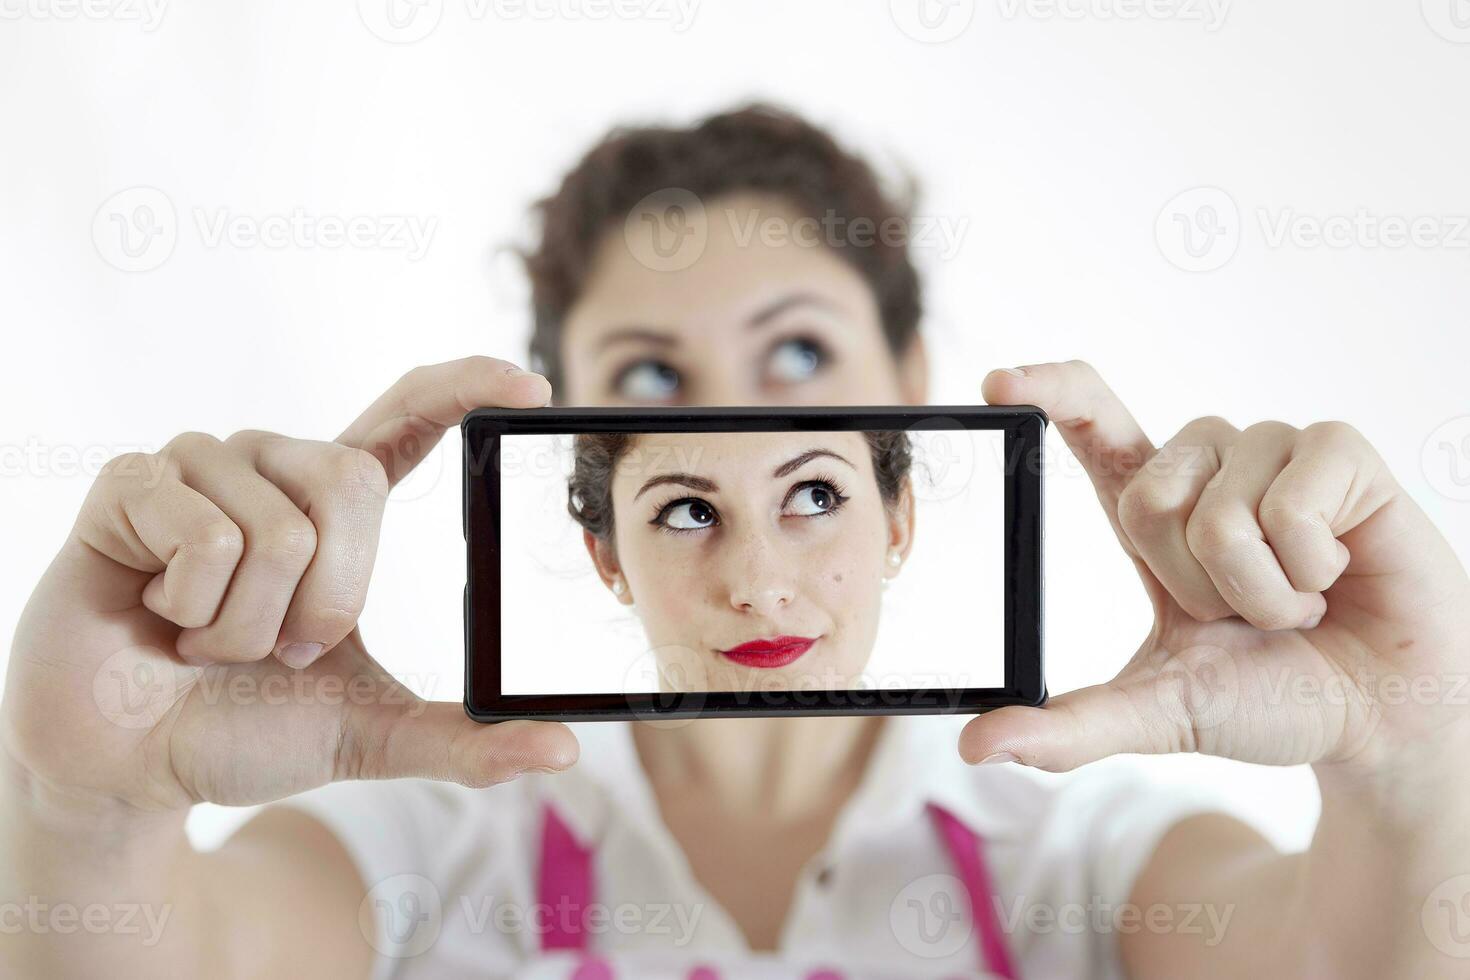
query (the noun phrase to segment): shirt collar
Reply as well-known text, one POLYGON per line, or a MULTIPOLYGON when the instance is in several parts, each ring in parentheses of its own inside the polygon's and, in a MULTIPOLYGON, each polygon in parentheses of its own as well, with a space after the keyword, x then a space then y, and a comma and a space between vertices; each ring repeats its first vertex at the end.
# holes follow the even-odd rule
MULTIPOLYGON (((1033 822, 1037 797, 1045 788, 1012 765, 977 767, 966 765, 958 755, 958 735, 970 715, 958 716, 892 716, 886 719, 864 777, 836 822, 831 843, 835 849, 851 840, 896 830, 919 819, 927 803, 943 806, 983 838, 994 840, 1014 839, 1024 834, 1033 822)), ((570 772, 543 778, 543 798, 554 804, 564 822, 584 845, 596 843, 607 831, 614 812, 637 826, 660 826, 662 819, 633 742, 631 722, 590 722, 571 725, 582 745, 579 760, 570 772)))

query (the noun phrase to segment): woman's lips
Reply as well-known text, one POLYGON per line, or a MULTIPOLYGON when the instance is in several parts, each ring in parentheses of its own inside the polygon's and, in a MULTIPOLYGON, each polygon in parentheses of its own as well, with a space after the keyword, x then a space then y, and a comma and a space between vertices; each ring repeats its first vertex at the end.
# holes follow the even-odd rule
POLYGON ((729 649, 719 651, 723 656, 745 666, 759 668, 779 668, 792 663, 810 649, 818 638, 783 636, 753 640, 729 649))

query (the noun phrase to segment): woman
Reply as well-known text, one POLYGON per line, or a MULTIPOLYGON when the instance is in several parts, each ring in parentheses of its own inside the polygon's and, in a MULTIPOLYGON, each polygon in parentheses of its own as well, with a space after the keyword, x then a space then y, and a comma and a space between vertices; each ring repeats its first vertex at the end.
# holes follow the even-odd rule
POLYGON ((530 258, 535 301, 534 374, 483 357, 411 371, 331 444, 245 431, 224 442, 186 433, 157 455, 119 458, 101 478, 18 627, 1 710, 0 893, 95 910, 134 909, 133 929, 7 925, 0 965, 13 976, 812 976, 1449 977, 1463 973, 1457 920, 1470 853, 1463 760, 1470 749, 1470 716, 1448 681, 1470 669, 1470 584, 1451 549, 1359 436, 1342 424, 1233 426, 1205 417, 1157 447, 1092 369, 1078 363, 1034 365, 986 375, 987 400, 1041 405, 1080 460, 1156 608, 1155 627, 1114 681, 1056 697, 1045 709, 1009 708, 971 719, 959 735, 948 719, 806 718, 590 726, 577 733, 555 724, 474 725, 457 706, 408 698, 370 658, 357 631, 386 491, 470 405, 921 404, 926 390, 917 283, 902 240, 878 232, 904 223, 863 164, 798 118, 754 108, 715 117, 691 129, 621 130, 592 150, 543 207, 543 241, 530 258), (1256 763, 1312 763, 1322 791, 1323 818, 1307 853, 1287 855, 1203 803, 1098 775, 1049 791, 1019 769, 1068 770, 1116 753, 1199 751, 1256 763), (262 803, 286 798, 215 853, 195 853, 182 832, 192 802, 262 803), (296 693, 284 702, 259 694, 277 683, 296 693))
POLYGON ((817 433, 582 434, 576 438, 568 509, 584 530, 584 542, 602 580, 620 603, 637 609, 664 691, 846 690, 858 687, 876 640, 882 586, 897 576, 913 541, 914 500, 909 484, 910 448, 906 432, 845 432, 817 433), (632 459, 649 465, 618 465, 632 459))

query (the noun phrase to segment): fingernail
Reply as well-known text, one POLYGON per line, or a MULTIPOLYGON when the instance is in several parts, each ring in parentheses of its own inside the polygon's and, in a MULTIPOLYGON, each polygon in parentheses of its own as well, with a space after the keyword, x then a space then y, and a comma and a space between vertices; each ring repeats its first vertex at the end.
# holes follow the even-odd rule
POLYGON ((308 667, 320 657, 324 648, 323 643, 311 642, 307 643, 296 642, 283 645, 278 652, 278 659, 287 666, 296 669, 302 669, 308 667))
POLYGON ((999 752, 986 757, 976 764, 982 766, 989 765, 994 765, 1019 762, 1019 759, 1014 754, 1007 752, 999 752))
POLYGON ((1028 376, 1027 371, 1021 367, 1010 367, 1001 369, 1002 372, 1015 377, 1024 377, 1028 376))
POLYGON ((517 366, 512 365, 512 366, 506 368, 504 373, 509 376, 516 377, 527 374, 528 372, 517 366))
POLYGON ((1318 612, 1302 624, 1301 630, 1311 630, 1317 627, 1320 623, 1324 616, 1324 612, 1318 612))
POLYGON ((563 770, 548 766, 531 766, 517 772, 517 775, 540 774, 556 774, 563 770))

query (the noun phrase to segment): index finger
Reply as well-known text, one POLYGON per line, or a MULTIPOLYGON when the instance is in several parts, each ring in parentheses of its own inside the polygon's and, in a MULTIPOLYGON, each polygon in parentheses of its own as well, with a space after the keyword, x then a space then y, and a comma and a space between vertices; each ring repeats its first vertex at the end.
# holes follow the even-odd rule
POLYGON ((1082 464, 1110 516, 1116 520, 1118 497, 1134 475, 1155 454, 1155 448, 1136 420, 1090 364, 1079 360, 992 371, 984 380, 981 391, 989 404, 1032 404, 1043 410, 1082 464))
POLYGON ((406 373, 337 438, 338 443, 368 451, 382 463, 391 485, 397 483, 425 458, 451 426, 457 425, 468 412, 478 407, 535 408, 550 403, 551 384, 541 375, 525 371, 510 362, 486 356, 476 356, 415 368, 406 373))

